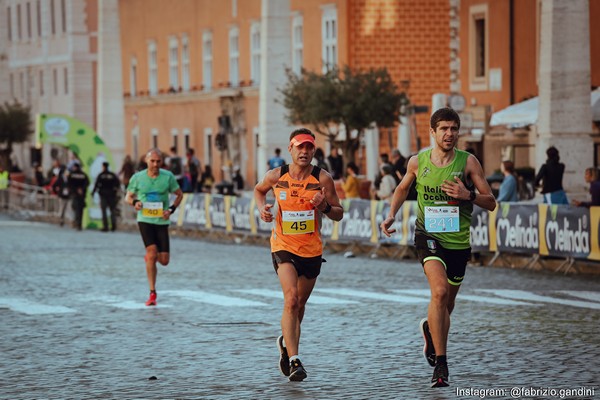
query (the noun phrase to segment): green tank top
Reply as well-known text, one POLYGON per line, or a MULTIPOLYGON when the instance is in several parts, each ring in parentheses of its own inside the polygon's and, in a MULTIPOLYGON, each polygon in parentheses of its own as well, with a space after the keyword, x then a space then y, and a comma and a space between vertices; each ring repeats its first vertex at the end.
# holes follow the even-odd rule
POLYGON ((431 161, 431 148, 418 153, 418 172, 416 182, 418 209, 415 233, 424 235, 437 239, 444 248, 453 249, 465 249, 470 247, 470 234, 471 216, 473 209, 472 201, 463 201, 455 199, 445 194, 440 187, 444 180, 453 181, 455 176, 462 180, 467 188, 472 188, 472 182, 466 182, 465 175, 466 163, 470 153, 456 149, 454 160, 443 168, 436 167, 431 161))
POLYGON ((169 194, 175 192, 179 186, 173 174, 169 171, 160 168, 159 175, 155 178, 148 177, 147 170, 142 170, 131 177, 127 190, 136 194, 137 198, 142 202, 142 210, 138 211, 137 216, 137 221, 160 225, 169 225, 171 220, 162 218, 162 212, 169 207, 169 194))

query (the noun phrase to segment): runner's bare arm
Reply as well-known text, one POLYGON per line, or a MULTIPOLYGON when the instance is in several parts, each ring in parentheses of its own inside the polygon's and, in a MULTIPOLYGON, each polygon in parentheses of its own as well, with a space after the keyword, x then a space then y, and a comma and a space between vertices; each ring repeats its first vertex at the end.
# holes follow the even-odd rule
POLYGON ((257 208, 259 211, 261 219, 266 222, 270 222, 273 220, 273 216, 270 210, 273 206, 273 204, 266 204, 266 197, 269 191, 271 191, 273 187, 277 182, 281 174, 281 167, 277 167, 277 168, 267 171, 263 179, 256 184, 254 190, 254 196, 257 208))
POLYGON ((418 156, 412 156, 407 163, 407 171, 403 178, 394 191, 390 204, 390 209, 387 218, 381 223, 380 228, 385 235, 389 237, 393 233, 397 230, 390 228, 395 219, 396 214, 406 199, 412 184, 416 178, 418 171, 418 156))

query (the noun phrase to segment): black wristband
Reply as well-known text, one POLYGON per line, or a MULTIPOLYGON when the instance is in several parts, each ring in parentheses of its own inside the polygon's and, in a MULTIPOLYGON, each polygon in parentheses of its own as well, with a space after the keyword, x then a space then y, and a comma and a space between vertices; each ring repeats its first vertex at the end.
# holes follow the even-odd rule
POLYGON ((470 196, 469 200, 472 202, 476 199, 476 193, 474 189, 473 188, 470 192, 470 196))
POLYGON ((174 213, 177 207, 175 205, 171 205, 168 209, 172 215, 173 212, 174 213))
POLYGON ((327 204, 325 209, 322 211, 324 214, 328 214, 331 211, 332 207, 329 203, 325 203, 327 204))
POLYGON ((132 203, 132 206, 135 207, 137 202, 141 202, 140 203, 142 202, 138 199, 134 199, 132 203))

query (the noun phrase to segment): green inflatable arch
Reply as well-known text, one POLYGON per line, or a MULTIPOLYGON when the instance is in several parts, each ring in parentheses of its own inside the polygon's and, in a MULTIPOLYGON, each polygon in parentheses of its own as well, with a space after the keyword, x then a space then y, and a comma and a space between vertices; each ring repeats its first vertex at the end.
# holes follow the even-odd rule
POLYGON ((96 177, 102 171, 102 162, 109 162, 110 170, 115 171, 112 154, 104 142, 93 129, 81 121, 65 115, 55 114, 37 114, 35 128, 36 138, 36 145, 39 149, 44 144, 60 145, 68 149, 77 156, 82 163, 82 170, 88 175, 90 182, 86 196, 86 202, 87 206, 84 211, 82 227, 96 229, 102 226, 100 205, 96 194, 96 201, 91 195, 96 177))

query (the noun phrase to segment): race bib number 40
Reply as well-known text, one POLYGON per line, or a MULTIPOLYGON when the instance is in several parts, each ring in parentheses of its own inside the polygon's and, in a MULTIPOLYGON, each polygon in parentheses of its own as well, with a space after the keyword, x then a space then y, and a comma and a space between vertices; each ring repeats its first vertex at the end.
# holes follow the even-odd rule
POLYGON ((424 210, 425 226, 427 232, 439 232, 443 233, 450 232, 459 232, 459 207, 455 206, 426 206, 424 210))
POLYGON ((290 235, 312 233, 315 231, 315 210, 306 210, 302 211, 282 211, 282 228, 283 234, 290 235))
POLYGON ((145 202, 143 203, 142 212, 142 216, 150 218, 162 218, 163 214, 163 203, 161 202, 145 202))

